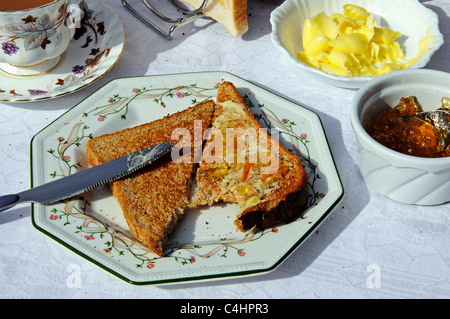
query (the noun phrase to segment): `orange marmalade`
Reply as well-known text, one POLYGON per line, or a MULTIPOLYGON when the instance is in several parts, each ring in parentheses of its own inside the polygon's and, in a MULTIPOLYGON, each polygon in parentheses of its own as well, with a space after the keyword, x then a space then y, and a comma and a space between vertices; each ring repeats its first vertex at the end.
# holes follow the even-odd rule
MULTIPOLYGON (((423 115, 428 112, 422 112, 420 105, 414 96, 400 98, 399 104, 393 108, 387 109, 379 116, 368 130, 369 135, 383 145, 393 150, 406 154, 419 157, 434 158, 445 157, 450 156, 450 143, 448 143, 449 120, 444 128, 436 126, 434 122, 429 120, 423 115)), ((443 107, 437 110, 445 111, 445 116, 450 118, 450 110, 443 107)))

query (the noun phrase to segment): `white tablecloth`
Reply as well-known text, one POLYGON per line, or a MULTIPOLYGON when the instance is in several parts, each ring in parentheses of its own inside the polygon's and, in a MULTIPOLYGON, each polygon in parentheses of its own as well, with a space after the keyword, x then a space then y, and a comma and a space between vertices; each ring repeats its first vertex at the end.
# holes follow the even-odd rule
MULTIPOLYGON (((271 44, 269 14, 282 0, 249 0, 248 8, 250 29, 243 37, 234 38, 219 24, 204 17, 177 31, 172 42, 161 38, 123 8, 119 0, 105 0, 121 17, 126 33, 126 45, 120 60, 106 75, 80 91, 59 98, 29 103, 0 103, 0 194, 21 192, 30 186, 30 140, 36 133, 85 97, 117 77, 217 70, 230 72, 311 109, 321 116, 345 190, 345 197, 328 219, 278 268, 267 274, 244 278, 160 286, 133 286, 113 276, 44 235, 33 227, 30 220, 30 206, 25 204, 0 214, 0 298, 270 298, 450 298, 450 204, 429 207, 404 205, 381 196, 366 186, 358 169, 356 140, 349 121, 349 106, 356 91, 328 86, 298 72, 287 59, 271 44), (69 285, 67 280, 75 264, 80 271, 81 280, 79 285, 69 285)), ((446 0, 427 1, 426 6, 438 14, 445 44, 433 57, 427 68, 450 72, 450 2, 446 0)))

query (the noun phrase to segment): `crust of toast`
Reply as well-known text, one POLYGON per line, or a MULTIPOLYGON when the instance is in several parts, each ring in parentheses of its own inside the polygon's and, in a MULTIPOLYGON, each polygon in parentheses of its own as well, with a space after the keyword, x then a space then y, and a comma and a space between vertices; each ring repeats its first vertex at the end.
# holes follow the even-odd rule
MULTIPOLYGON (((209 0, 207 6, 204 8, 203 13, 225 26, 225 27, 231 35, 236 37, 241 35, 248 31, 247 8, 247 0, 209 0)), ((203 2, 203 0, 182 0, 194 8, 199 8, 203 2)))
MULTIPOLYGON (((259 202, 253 205, 244 205, 235 222, 238 229, 242 231, 246 231, 252 228, 263 228, 273 226, 297 218, 303 213, 308 194, 307 175, 298 156, 290 152, 284 146, 270 138, 267 139, 278 145, 278 156, 284 165, 279 168, 282 178, 278 178, 275 187, 269 192, 262 195, 259 202)), ((197 186, 189 207, 195 207, 212 204, 219 201, 239 203, 239 197, 235 189, 231 190, 223 187, 225 178, 219 177, 219 179, 211 178, 215 172, 221 171, 221 166, 216 163, 208 163, 203 159, 197 171, 196 177, 197 181, 197 186)), ((223 82, 219 88, 216 102, 216 106, 212 126, 217 127, 217 118, 226 111, 222 106, 226 101, 231 101, 240 105, 245 115, 238 115, 241 119, 240 124, 257 129, 263 128, 246 106, 243 99, 233 84, 229 82, 223 82)), ((210 139, 205 146, 206 151, 208 144, 214 142, 210 139)))
MULTIPOLYGON (((169 235, 183 214, 188 205, 193 175, 195 174, 196 164, 193 159, 197 154, 190 154, 191 160, 184 162, 176 163, 172 161, 170 151, 166 156, 150 166, 119 180, 113 182, 109 185, 112 193, 119 203, 131 232, 137 240, 143 243, 152 252, 160 256, 163 256, 163 247, 169 235)), ((199 136, 194 133, 195 120, 201 120, 202 132, 209 128, 215 105, 213 101, 207 101, 197 105, 155 121, 113 133, 93 138, 87 143, 87 159, 92 166, 98 165, 143 148, 162 142, 171 141, 175 144, 173 151, 177 147, 182 148, 184 139, 173 140, 171 135, 174 130, 181 127, 188 130, 191 136, 199 136)), ((191 150, 195 150, 196 141, 192 138, 191 145, 191 150)))

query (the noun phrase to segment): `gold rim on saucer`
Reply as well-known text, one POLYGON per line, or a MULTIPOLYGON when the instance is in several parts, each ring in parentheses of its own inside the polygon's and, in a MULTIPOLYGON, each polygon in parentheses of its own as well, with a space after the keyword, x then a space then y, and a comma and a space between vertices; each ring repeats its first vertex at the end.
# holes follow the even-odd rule
POLYGON ((61 55, 55 58, 49 59, 42 62, 30 65, 22 66, 6 63, 0 63, 0 71, 10 76, 19 77, 28 77, 41 75, 49 72, 57 66, 61 60, 61 55))

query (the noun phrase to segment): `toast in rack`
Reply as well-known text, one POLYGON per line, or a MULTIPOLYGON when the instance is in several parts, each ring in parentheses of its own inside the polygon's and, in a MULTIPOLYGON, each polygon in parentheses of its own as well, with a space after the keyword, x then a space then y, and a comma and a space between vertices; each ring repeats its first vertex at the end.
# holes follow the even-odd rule
MULTIPOLYGON (((226 28, 231 35, 236 37, 241 35, 248 31, 247 6, 247 0, 209 0, 203 11, 203 13, 220 23, 226 28)), ((182 0, 196 9, 202 6, 203 0, 182 0)))

